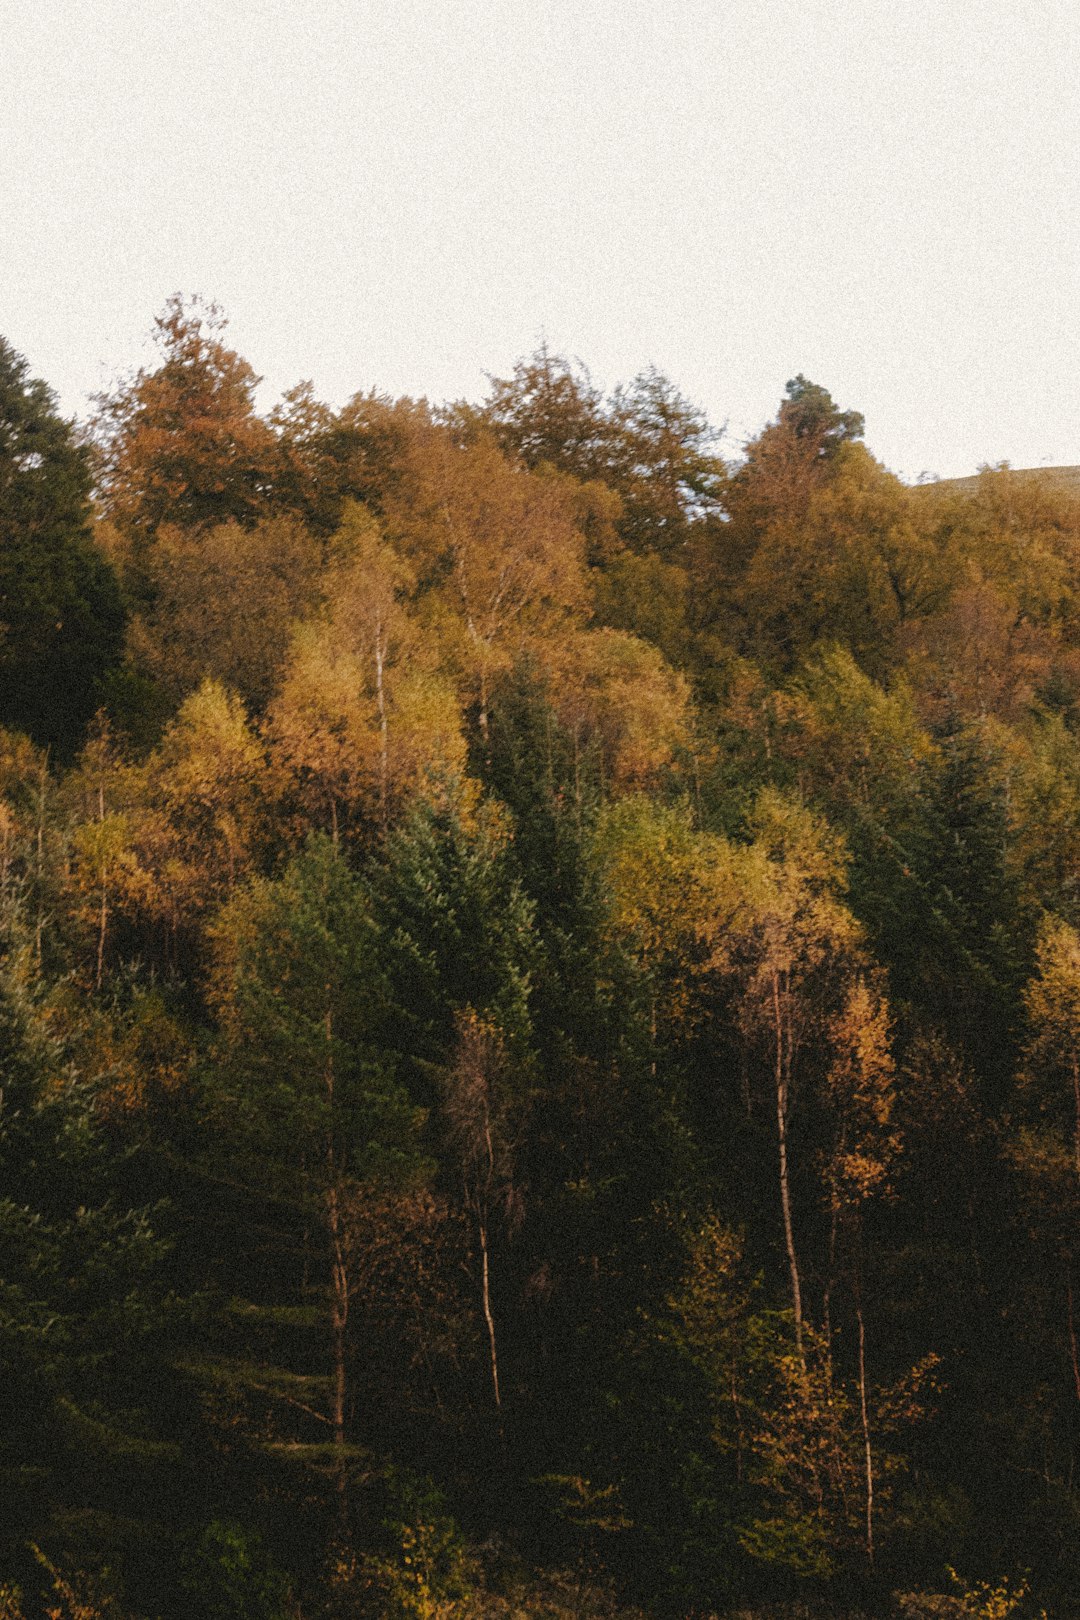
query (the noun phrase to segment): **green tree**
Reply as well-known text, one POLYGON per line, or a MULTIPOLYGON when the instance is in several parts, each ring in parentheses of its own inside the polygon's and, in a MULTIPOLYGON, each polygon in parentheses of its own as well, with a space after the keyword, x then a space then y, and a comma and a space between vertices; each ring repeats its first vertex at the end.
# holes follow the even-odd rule
POLYGON ((77 1042, 64 1030, 59 1001, 34 973, 32 939, 15 910, 5 907, 0 944, 0 1509, 0 1567, 11 1572, 28 1563, 27 1542, 37 1539, 62 1552, 78 1544, 95 1561, 110 1556, 113 1524, 126 1521, 142 1538, 161 1538, 173 1487, 184 1470, 172 1423, 180 1409, 168 1335, 181 1325, 167 1303, 166 1245, 151 1224, 151 1212, 125 1203, 123 1159, 102 1128, 96 1105, 101 1078, 76 1063, 77 1042))
POLYGON ((438 805, 421 800, 389 841, 384 863, 373 879, 378 914, 387 945, 386 964, 391 977, 394 1003, 405 1013, 398 1032, 399 1045, 419 1066, 418 1073, 449 1062, 456 1043, 456 1019, 468 1008, 495 1021, 512 1054, 526 1053, 531 1039, 530 1001, 535 964, 534 907, 522 889, 511 847, 512 826, 504 809, 493 800, 475 802, 475 794, 462 789, 438 805))
MULTIPOLYGON (((420 1117, 396 1077, 387 1044, 388 1008, 375 927, 362 886, 329 840, 315 834, 276 881, 256 880, 232 899, 214 930, 216 957, 213 999, 222 1019, 223 1048, 211 1091, 213 1114, 228 1148, 233 1177, 240 1176, 254 1200, 283 1211, 287 1224, 280 1240, 285 1256, 303 1249, 305 1231, 315 1239, 314 1261, 323 1283, 331 1369, 325 1412, 312 1413, 331 1429, 333 1469, 343 1527, 347 1522, 351 1413, 349 1322, 354 1286, 355 1210, 370 1185, 401 1182, 422 1168, 414 1146, 420 1117)), ((276 1381, 289 1399, 289 1379, 276 1381)))
POLYGON ((876 952, 890 970, 895 998, 913 1004, 921 1018, 942 1031, 957 1050, 967 1054, 998 1106, 1005 1098, 1017 1049, 1021 1011, 1021 988, 1033 941, 1033 920, 1023 906, 1010 856, 1007 786, 998 751, 985 727, 963 725, 954 714, 938 732, 936 750, 923 761, 915 813, 894 850, 893 882, 882 886, 869 909, 863 896, 863 911, 876 952))
POLYGON ((628 384, 616 389, 611 401, 612 443, 609 453, 609 480, 623 497, 625 512, 619 531, 631 551, 656 552, 670 561, 678 561, 690 537, 694 524, 718 512, 727 470, 714 448, 719 435, 701 410, 691 402, 655 366, 648 367, 628 384))
POLYGON ((90 538, 90 472, 86 451, 76 443, 70 425, 59 416, 53 394, 44 382, 29 378, 27 362, 0 337, 0 723, 25 730, 38 742, 70 755, 102 696, 102 681, 119 660, 124 632, 125 615, 116 576, 90 538))

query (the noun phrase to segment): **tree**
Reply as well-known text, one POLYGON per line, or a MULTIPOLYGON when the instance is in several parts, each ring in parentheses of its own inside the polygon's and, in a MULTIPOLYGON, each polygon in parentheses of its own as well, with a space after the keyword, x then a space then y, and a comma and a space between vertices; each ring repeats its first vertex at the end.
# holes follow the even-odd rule
POLYGON ((534 907, 523 891, 510 845, 512 828, 504 809, 493 800, 478 800, 471 785, 434 803, 421 799, 389 840, 380 870, 373 878, 377 909, 387 946, 387 964, 396 1005, 407 1011, 398 1034, 400 1046, 415 1062, 418 1074, 448 1067, 457 1045, 457 1019, 469 1008, 496 1025, 508 1051, 523 1069, 531 1038, 530 999, 535 962, 534 907))
POLYGON ((530 469, 547 467, 569 474, 583 483, 605 476, 611 429, 600 391, 593 385, 585 367, 549 350, 545 341, 532 354, 517 361, 510 379, 491 378, 491 392, 475 416, 494 436, 500 446, 530 469))
POLYGON ((385 832, 412 792, 458 774, 465 761, 459 704, 449 682, 439 673, 421 626, 407 604, 412 571, 381 536, 369 513, 350 502, 337 538, 341 561, 324 575, 325 609, 296 631, 281 691, 269 710, 267 730, 276 756, 291 778, 293 791, 305 813, 331 831, 362 832, 365 814, 385 832))
POLYGON ((17 909, 8 907, 0 921, 0 1412, 0 1564, 8 1574, 26 1557, 26 1540, 48 1532, 53 1545, 81 1520, 83 1546, 95 1560, 109 1558, 110 1515, 125 1514, 137 1536, 158 1546, 160 1565, 174 1477, 182 1467, 169 1421, 176 1410, 176 1380, 171 1363, 183 1318, 179 1301, 166 1302, 167 1246, 159 1231, 167 1212, 133 1206, 125 1197, 121 1157, 105 1131, 96 1107, 101 1077, 77 1063, 78 1044, 65 1024, 57 999, 34 970, 33 936, 17 909))
POLYGON ((689 741, 687 686, 682 676, 669 666, 658 649, 640 638, 612 629, 596 629, 565 636, 544 646, 539 655, 549 670, 553 709, 581 754, 594 748, 607 787, 616 792, 646 786, 672 765, 689 741))
POLYGON ((601 825, 601 851, 614 929, 631 942, 654 986, 654 1033, 661 1013, 675 1030, 703 1023, 721 990, 751 1073, 767 1080, 769 1104, 774 1119, 779 1194, 797 1351, 802 1355, 804 1306, 792 1188, 790 1125, 808 1048, 824 1046, 830 1014, 841 1004, 852 973, 864 963, 861 930, 843 901, 846 867, 844 845, 818 817, 789 797, 767 788, 760 794, 749 819, 750 845, 693 831, 687 816, 632 801, 614 808, 601 825))
POLYGON ((1036 948, 1036 973, 1028 986, 1024 1000, 1031 1031, 1026 1050, 1026 1067, 1030 1078, 1039 1077, 1046 1111, 1059 1116, 1069 1111, 1060 1106, 1066 1096, 1071 1104, 1071 1146, 1078 1184, 1080 1180, 1080 938, 1073 927, 1047 914, 1040 924, 1036 948))
POLYGON ((689 577, 685 568, 664 561, 655 553, 639 554, 624 552, 602 568, 594 569, 590 581, 598 619, 604 625, 635 634, 650 642, 676 667, 685 667, 691 654, 691 636, 687 607, 689 577))
POLYGON ((75 835, 78 887, 111 895, 111 909, 123 913, 130 924, 148 926, 151 958, 171 968, 191 965, 185 954, 192 948, 198 928, 252 871, 266 831, 269 785, 264 752, 251 728, 241 702, 208 679, 184 701, 152 755, 135 765, 113 751, 90 747, 72 786, 81 802, 75 811, 80 825, 75 835))
POLYGON ((895 881, 879 897, 866 922, 878 956, 890 970, 895 997, 914 1004, 923 1018, 943 1032, 956 1049, 967 1054, 995 1103, 1003 1101, 1016 1051, 1021 1013, 1021 987, 1032 944, 1033 920, 1023 905, 1010 853, 1007 781, 993 733, 987 727, 964 725, 954 711, 936 731, 936 747, 923 761, 914 813, 905 831, 895 881))
MULTIPOLYGON (((622 544, 637 553, 655 553, 676 561, 694 523, 717 510, 726 470, 714 447, 719 436, 704 416, 656 367, 649 366, 605 401, 583 366, 551 352, 544 343, 530 356, 519 360, 510 379, 493 379, 490 396, 478 410, 458 407, 455 421, 465 439, 476 439, 478 429, 490 431, 499 445, 528 468, 557 472, 587 490, 603 484, 616 493, 620 505, 614 522, 622 544)), ((610 558, 598 552, 594 560, 606 562, 610 558)))
POLYGON ((825 1337, 831 1352, 831 1296, 835 1272, 838 1234, 843 1227, 854 1252, 851 1258, 858 1347, 857 1370, 858 1406, 863 1445, 866 1555, 871 1569, 875 1561, 875 1472, 868 1393, 865 1313, 863 1303, 862 1210, 867 1201, 887 1191, 890 1164, 899 1147, 899 1135, 893 1120, 893 1094, 896 1070, 891 1048, 889 1010, 879 989, 860 974, 849 985, 843 1006, 833 1017, 828 1034, 832 1053, 825 1084, 825 1105, 833 1120, 825 1168, 831 1219, 829 1276, 825 1305, 825 1337))
POLYGON ((788 382, 777 416, 747 447, 745 460, 732 477, 728 502, 732 519, 742 525, 748 521, 758 530, 766 522, 798 518, 814 488, 819 487, 844 444, 863 438, 864 422, 859 412, 840 412, 827 391, 800 375, 788 382))
POLYGON ((798 1356, 802 1357, 804 1302, 796 1244, 791 1183, 790 1122, 803 1050, 821 1030, 829 1009, 842 996, 844 984, 861 955, 859 927, 841 899, 846 874, 843 845, 819 820, 799 804, 769 789, 760 794, 749 825, 755 836, 742 875, 745 898, 732 926, 714 936, 712 968, 734 973, 737 989, 737 1018, 743 1038, 768 1063, 776 1125, 779 1188, 798 1356))
POLYGON ((293 624, 314 606, 319 594, 320 547, 295 519, 274 516, 245 529, 235 519, 196 533, 170 524, 160 528, 142 571, 146 599, 131 626, 129 653, 134 668, 149 676, 174 703, 184 700, 206 678, 214 679, 240 697, 254 713, 263 713, 280 684, 293 624))
POLYGON ((103 985, 112 908, 136 875, 131 823, 127 815, 113 807, 113 792, 118 779, 122 779, 123 768, 106 725, 87 741, 76 767, 65 783, 66 796, 78 819, 71 833, 70 886, 83 931, 93 939, 94 970, 92 977, 95 989, 100 991, 103 985))
POLYGON ((90 541, 90 472, 86 451, 76 443, 69 425, 57 414, 55 397, 43 381, 29 379, 27 362, 0 337, 0 723, 24 729, 40 743, 70 756, 102 696, 104 679, 120 660, 126 616, 114 571, 90 541))
POLYGON ((728 523, 709 528, 694 551, 699 585, 698 624, 731 622, 747 652, 760 659, 764 650, 775 661, 790 664, 804 636, 798 621, 815 612, 817 595, 816 560, 806 527, 813 497, 835 477, 844 445, 862 436, 863 424, 859 413, 839 411, 826 391, 800 377, 790 380, 776 420, 748 445, 744 461, 731 476, 724 494, 728 523), (770 593, 780 591, 780 610, 770 593))
POLYGON ((443 1080, 443 1096, 450 1140, 460 1168, 465 1204, 474 1218, 481 1252, 481 1301, 488 1338, 493 1400, 501 1428, 502 1410, 496 1330, 491 1287, 491 1258, 493 1225, 500 1212, 511 1230, 518 1214, 510 1120, 513 1095, 506 1082, 506 1051, 496 1024, 465 1007, 456 1018, 457 1035, 453 1059, 443 1080))
POLYGON ((606 933, 636 958, 647 985, 654 1066, 657 1052, 703 1017, 702 964, 717 952, 719 940, 727 935, 742 900, 731 874, 733 850, 726 840, 696 831, 686 806, 668 806, 639 794, 609 805, 598 819, 594 835, 595 858, 604 897, 606 933))
POLYGON ((494 676, 511 668, 514 656, 530 644, 550 637, 585 605, 581 538, 566 500, 555 481, 515 468, 489 441, 459 450, 445 433, 417 443, 408 465, 409 479, 388 507, 387 532, 443 615, 435 619, 443 636, 447 663, 461 668, 464 690, 475 705, 481 737, 486 747, 490 696, 494 676))
POLYGON ((714 450, 718 435, 701 410, 684 397, 656 367, 650 365, 627 385, 616 389, 611 402, 612 441, 609 456, 609 478, 624 500, 625 513, 619 528, 626 545, 635 552, 655 552, 670 561, 678 561, 696 522, 718 511, 726 475, 725 465, 714 450))
POLYGON ((105 513, 133 543, 146 544, 166 521, 188 528, 234 520, 247 527, 269 512, 277 453, 274 434, 255 411, 254 391, 259 379, 246 361, 226 346, 221 335, 228 323, 218 306, 174 294, 153 324, 162 362, 154 370, 141 369, 110 393, 100 394, 92 426, 98 457, 98 495, 105 513))
POLYGON ((836 642, 850 649, 863 668, 881 678, 898 659, 900 639, 947 602, 953 572, 925 527, 918 497, 878 463, 860 442, 840 441, 828 455, 811 461, 801 440, 792 449, 810 486, 794 510, 773 512, 760 531, 739 589, 740 608, 756 641, 779 651, 789 663, 821 643, 836 642))
POLYGON ((1046 913, 1039 925, 1036 947, 1036 970, 1024 994, 1029 1036, 1024 1046, 1019 1103, 1027 1119, 1013 1146, 1013 1158, 1027 1187, 1037 1242, 1048 1244, 1065 1273, 1066 1329, 1075 1396, 1080 1402, 1080 1353, 1078 1349, 1074 1276, 1076 1257, 1076 1218, 1080 1203, 1080 936, 1072 926, 1046 913))
POLYGON ((388 1004, 378 956, 377 933, 362 887, 330 840, 314 835, 276 881, 257 879, 233 898, 213 929, 216 962, 212 997, 222 1019, 224 1045, 211 1102, 236 1172, 245 1180, 253 1198, 285 1207, 292 1228, 284 1235, 285 1253, 297 1249, 309 1224, 320 1237, 315 1258, 324 1281, 332 1373, 328 1412, 321 1415, 331 1428, 335 1479, 343 1527, 348 1513, 349 1319, 354 1280, 352 1208, 368 1186, 401 1182, 421 1168, 414 1141, 421 1117, 396 1078, 387 1048, 388 1004))

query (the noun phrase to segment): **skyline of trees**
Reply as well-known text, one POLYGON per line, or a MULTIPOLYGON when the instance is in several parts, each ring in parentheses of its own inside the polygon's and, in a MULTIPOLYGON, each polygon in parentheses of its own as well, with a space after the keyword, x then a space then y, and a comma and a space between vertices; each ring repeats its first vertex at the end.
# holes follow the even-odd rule
POLYGON ((1075 1235, 1080 1161, 1080 503, 1066 488, 990 469, 970 488, 902 485, 865 447, 861 416, 800 375, 739 465, 725 464, 704 415, 652 368, 604 398, 581 367, 541 347, 477 403, 439 407, 362 392, 334 412, 302 385, 264 417, 216 308, 173 298, 157 323, 160 359, 102 397, 84 449, 19 357, 0 347, 0 578, 17 610, 0 620, 0 1054, 0 1614, 150 1620, 470 1616, 783 1612, 893 1616, 1067 1613, 1080 1599, 1080 1373, 1075 1235), (63 589, 62 634, 36 634, 63 589))

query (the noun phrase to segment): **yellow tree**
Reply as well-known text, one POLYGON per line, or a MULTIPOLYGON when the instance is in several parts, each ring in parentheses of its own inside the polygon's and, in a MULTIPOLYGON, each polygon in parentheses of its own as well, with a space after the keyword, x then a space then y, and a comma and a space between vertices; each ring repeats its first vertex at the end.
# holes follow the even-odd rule
POLYGON ((842 841, 810 810, 775 790, 763 790, 749 822, 754 838, 731 870, 742 901, 734 910, 728 902, 719 910, 720 926, 707 922, 705 965, 733 984, 738 1026, 751 1058, 756 1054, 768 1069, 776 1118, 779 1192, 791 1291, 797 1353, 802 1358, 804 1305, 793 1214, 789 1133, 791 1111, 806 1047, 824 1036, 830 1011, 841 997, 853 967, 862 962, 860 928, 843 901, 846 864, 842 841))
POLYGON ((674 1028, 689 1028, 709 1015, 723 989, 751 1072, 767 1078, 776 1129, 778 1185, 798 1356, 803 1352, 804 1305, 792 1192, 790 1119, 808 1055, 828 1055, 831 1043, 852 1036, 855 1001, 849 1004, 850 985, 867 966, 861 929, 845 903, 846 855, 842 840, 803 804, 771 788, 761 792, 747 824, 753 841, 741 844, 694 830, 687 814, 635 798, 613 806, 600 821, 597 849, 612 933, 631 947, 653 984, 654 1030, 660 1015, 674 1028), (834 1022, 847 1007, 849 1024, 834 1022))
POLYGON ((570 632, 537 649, 550 677, 552 700, 557 715, 579 749, 593 744, 599 749, 606 782, 618 792, 645 787, 673 762, 689 741, 689 688, 684 678, 668 664, 656 646, 613 628, 570 632))
POLYGON ((879 987, 865 974, 859 973, 849 982, 842 1006, 829 1022, 830 1059, 825 1082, 825 1105, 831 1121, 830 1141, 825 1154, 825 1172, 831 1216, 829 1274, 826 1292, 824 1334, 831 1364, 830 1299, 835 1272, 838 1229, 843 1224, 852 1230, 854 1254, 854 1292, 858 1345, 858 1406, 863 1448, 864 1531, 867 1562, 873 1567, 875 1554, 874 1519, 875 1468, 868 1395, 865 1317, 862 1292, 861 1219, 863 1206, 869 1199, 887 1193, 890 1164, 901 1144, 893 1113, 896 1067, 891 1048, 891 1029, 888 1005, 879 987))
MULTIPOLYGON (((111 868, 117 904, 133 922, 146 924, 158 934, 165 958, 172 961, 181 935, 195 928, 252 869, 264 833, 270 786, 263 749, 249 724, 242 702, 209 679, 185 700, 153 754, 141 765, 118 764, 104 786, 104 804, 129 839, 121 855, 113 855, 111 868)), ((87 870, 92 878, 101 834, 85 834, 87 870)), ((85 821, 100 820, 101 798, 96 813, 91 802, 85 821)))
POLYGON ((424 782, 460 773, 465 761, 458 704, 449 683, 443 679, 405 598, 412 579, 408 567, 381 537, 369 515, 356 505, 348 509, 337 543, 345 558, 326 576, 326 609, 297 630, 281 690, 269 710, 267 730, 274 756, 286 772, 303 809, 337 837, 343 817, 348 826, 360 821, 366 808, 374 809, 384 833, 393 809, 424 782))
POLYGON ((608 933, 639 962, 649 986, 654 1046, 663 1027, 674 1033, 691 1027, 704 1015, 702 976, 706 963, 719 955, 721 938, 727 940, 743 901, 734 873, 739 857, 727 840, 696 831, 686 807, 663 805, 643 795, 634 795, 608 806, 599 819, 595 836, 595 853, 606 898, 608 933))
POLYGON ((1037 945, 1037 968, 1025 997, 1031 1032, 1026 1055, 1026 1068, 1029 1081, 1040 1083, 1043 1104, 1052 1114, 1061 1112, 1054 1092, 1067 1094, 1071 1104, 1071 1148, 1077 1179, 1080 1186, 1080 935, 1074 927, 1048 913, 1041 922, 1037 945))
POLYGON ((415 568, 421 588, 433 592, 449 617, 442 621, 450 656, 458 661, 464 687, 476 704, 481 735, 487 740, 492 680, 524 646, 550 636, 586 603, 582 558, 583 542, 571 506, 557 482, 513 467, 490 440, 457 449, 448 433, 432 434, 412 447, 405 483, 388 504, 387 527, 415 568))
POLYGON ((69 885, 79 922, 93 940, 94 986, 99 990, 103 984, 111 909, 124 888, 132 882, 136 869, 131 817, 126 813, 124 784, 128 774, 104 724, 85 745, 76 766, 63 784, 62 795, 73 817, 70 839, 69 885))

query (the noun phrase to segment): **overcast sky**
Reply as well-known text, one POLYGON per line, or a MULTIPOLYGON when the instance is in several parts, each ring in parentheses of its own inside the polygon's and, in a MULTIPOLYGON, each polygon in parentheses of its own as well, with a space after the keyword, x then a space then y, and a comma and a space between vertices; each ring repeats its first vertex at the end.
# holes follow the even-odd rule
POLYGON ((172 291, 199 292, 225 306, 233 343, 265 377, 264 404, 303 376, 332 404, 370 386, 438 398, 482 396, 486 371, 502 374, 540 338, 581 357, 604 386, 655 362, 739 442, 773 416, 787 379, 801 371, 866 416, 870 448, 903 476, 959 474, 1004 458, 1018 466, 1080 462, 1080 17, 1075 0, 381 0, 0 0, 0 330, 56 390, 69 415, 122 369, 146 360, 150 321, 172 291))

